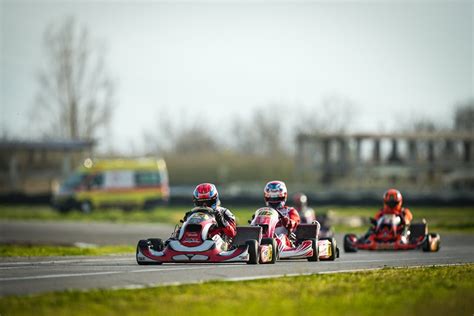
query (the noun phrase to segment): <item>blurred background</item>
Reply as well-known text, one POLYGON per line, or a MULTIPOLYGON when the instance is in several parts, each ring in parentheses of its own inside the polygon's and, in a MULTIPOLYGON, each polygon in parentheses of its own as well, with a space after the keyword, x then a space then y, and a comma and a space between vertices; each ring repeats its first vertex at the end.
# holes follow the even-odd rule
POLYGON ((61 189, 61 185, 88 162, 149 158, 166 162, 166 171, 153 183, 170 192, 157 198, 175 205, 190 205, 192 188, 200 182, 216 182, 224 203, 255 205, 262 204, 262 190, 267 180, 286 180, 290 193, 305 192, 313 205, 380 205, 383 192, 390 187, 401 189, 407 203, 429 205, 474 205, 474 57, 473 22, 474 6, 472 1, 295 1, 140 1, 20 1, 0 0, 0 202, 48 205, 61 189))

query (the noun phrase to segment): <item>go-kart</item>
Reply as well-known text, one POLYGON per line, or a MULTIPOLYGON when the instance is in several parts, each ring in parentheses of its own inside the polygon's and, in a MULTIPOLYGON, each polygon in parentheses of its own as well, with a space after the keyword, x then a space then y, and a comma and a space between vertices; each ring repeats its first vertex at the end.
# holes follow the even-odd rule
POLYGON ((213 227, 218 225, 213 208, 197 207, 188 212, 186 218, 181 227, 177 226, 169 239, 164 242, 158 238, 153 238, 138 241, 136 253, 136 260, 139 265, 144 265, 168 263, 200 263, 245 262, 249 264, 268 263, 275 263, 276 259, 276 253, 270 241, 261 238, 262 232, 260 227, 237 227, 237 235, 229 242, 225 240, 219 235, 209 236, 209 232, 213 227))
POLYGON ((425 220, 420 223, 413 223, 406 229, 403 224, 401 217, 393 214, 385 214, 377 220, 371 219, 374 228, 364 236, 358 237, 354 234, 346 234, 344 237, 344 248, 345 252, 355 252, 360 249, 365 250, 402 250, 421 249, 426 252, 437 252, 440 247, 440 238, 439 234, 432 233, 428 233, 428 227, 425 220))
POLYGON ((288 236, 287 232, 278 232, 283 229, 277 229, 277 224, 284 215, 276 209, 269 207, 262 207, 256 211, 250 223, 251 227, 258 227, 262 229, 263 240, 275 240, 279 259, 300 259, 307 258, 308 261, 331 260, 335 260, 339 255, 339 248, 338 250, 335 238, 322 238, 318 239, 319 235, 320 226, 317 221, 311 224, 300 224, 295 231, 293 236, 288 236))

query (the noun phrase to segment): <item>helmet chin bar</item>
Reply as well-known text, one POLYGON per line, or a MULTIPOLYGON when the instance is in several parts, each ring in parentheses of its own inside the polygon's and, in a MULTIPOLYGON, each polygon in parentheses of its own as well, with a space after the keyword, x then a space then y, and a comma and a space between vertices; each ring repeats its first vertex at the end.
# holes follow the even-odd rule
POLYGON ((285 205, 285 201, 268 201, 267 200, 266 205, 273 208, 280 208, 284 206, 285 205))

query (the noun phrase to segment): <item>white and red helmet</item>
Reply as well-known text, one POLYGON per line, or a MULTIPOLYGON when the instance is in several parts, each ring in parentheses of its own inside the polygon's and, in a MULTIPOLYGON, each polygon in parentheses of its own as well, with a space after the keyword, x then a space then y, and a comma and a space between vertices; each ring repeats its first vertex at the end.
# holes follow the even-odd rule
POLYGON ((264 199, 267 206, 276 207, 282 207, 285 203, 288 195, 286 186, 284 182, 280 181, 271 181, 266 184, 264 191, 264 199))
POLYGON ((201 207, 201 206, 205 207, 209 207, 215 209, 220 204, 218 192, 214 184, 208 183, 203 183, 196 186, 193 193, 193 201, 196 206, 201 207))

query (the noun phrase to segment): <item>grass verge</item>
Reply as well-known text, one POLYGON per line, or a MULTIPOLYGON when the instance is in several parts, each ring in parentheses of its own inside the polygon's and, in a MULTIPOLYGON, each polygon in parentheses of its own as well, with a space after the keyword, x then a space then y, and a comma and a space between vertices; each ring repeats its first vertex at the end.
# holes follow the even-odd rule
POLYGON ((29 245, 0 245, 0 257, 14 257, 18 256, 21 257, 44 256, 76 256, 87 255, 89 256, 128 253, 132 253, 135 251, 135 247, 131 246, 109 246, 87 247, 61 246, 51 246, 29 245))
POLYGON ((136 290, 95 290, 86 292, 74 291, 61 292, 22 297, 15 296, 0 298, 0 315, 178 315, 207 315, 215 313, 222 315, 382 315, 471 315, 474 309, 474 264, 460 266, 442 267, 429 267, 410 269, 384 269, 376 271, 305 276, 237 282, 210 282, 201 284, 159 287, 136 290))
MULTIPOLYGON (((138 222, 157 223, 155 222, 174 224, 178 223, 188 209, 185 207, 158 207, 151 211, 125 211, 118 209, 95 210, 92 214, 83 214, 77 211, 73 211, 65 214, 60 213, 47 206, 41 206, 37 207, 29 206, 0 206, 0 219, 11 220, 22 220, 95 221, 129 223, 138 222)), ((425 218, 428 222, 430 229, 434 232, 451 232, 474 233, 474 207, 417 207, 411 209, 414 215, 414 220, 417 221, 425 218)), ((351 207, 329 206, 322 206, 315 209, 317 214, 330 212, 331 216, 336 219, 342 219, 357 216, 367 219, 375 214, 378 208, 374 207, 351 207)), ((251 207, 229 207, 236 215, 239 225, 247 225, 247 221, 259 206, 251 207)), ((343 224, 337 224, 335 227, 337 232, 354 232, 359 233, 367 230, 368 226, 351 227, 343 224)))

